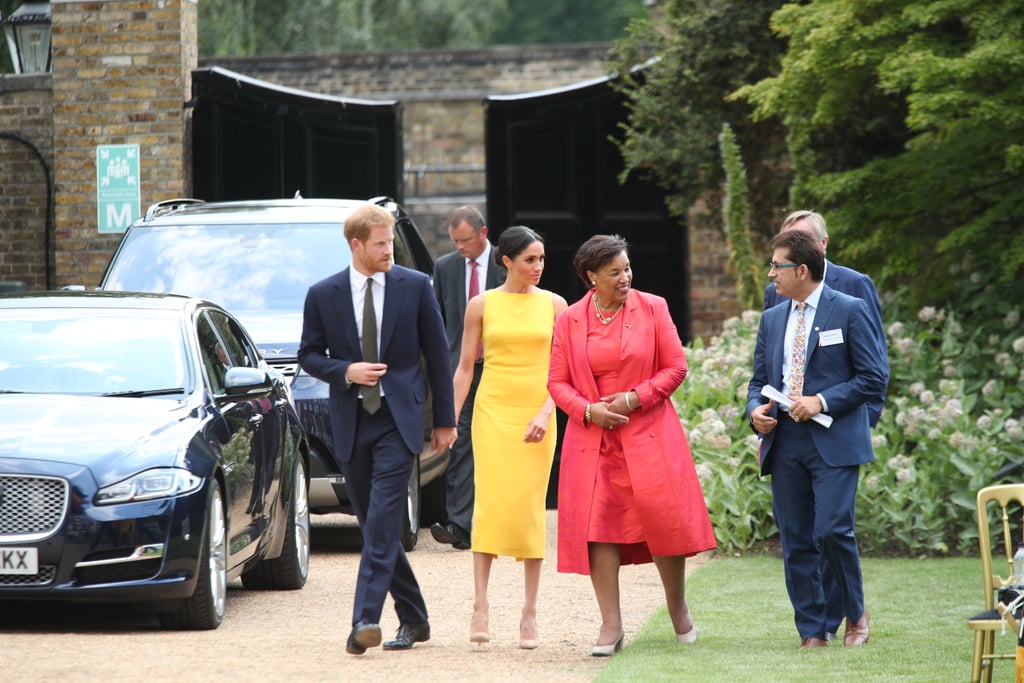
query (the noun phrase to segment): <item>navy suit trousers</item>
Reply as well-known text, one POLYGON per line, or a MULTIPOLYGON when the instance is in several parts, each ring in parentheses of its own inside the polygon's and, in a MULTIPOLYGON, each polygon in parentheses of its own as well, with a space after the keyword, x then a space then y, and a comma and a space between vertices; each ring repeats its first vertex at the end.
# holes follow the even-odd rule
POLYGON ((859 466, 835 467, 827 465, 818 452, 810 435, 812 425, 783 418, 778 422, 771 472, 773 510, 781 537, 787 590, 795 611, 795 623, 801 638, 823 638, 827 628, 826 599, 822 584, 821 567, 824 560, 830 567, 841 594, 845 615, 852 621, 859 620, 864 610, 863 584, 858 550, 854 532, 856 494, 859 472, 859 466))
POLYGON ((408 482, 412 472, 413 460, 419 454, 410 452, 399 433, 385 398, 382 408, 372 416, 360 407, 352 456, 348 463, 341 464, 348 492, 363 535, 363 544, 354 599, 353 624, 360 621, 379 624, 387 593, 392 595, 400 623, 422 623, 428 621, 426 606, 419 586, 401 543, 401 533, 406 506, 408 482))

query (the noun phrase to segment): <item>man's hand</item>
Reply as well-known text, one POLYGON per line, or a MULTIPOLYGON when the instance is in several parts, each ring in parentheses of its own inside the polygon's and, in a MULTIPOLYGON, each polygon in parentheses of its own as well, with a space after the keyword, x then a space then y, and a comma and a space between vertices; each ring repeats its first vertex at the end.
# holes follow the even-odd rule
POLYGON ((810 419, 822 412, 822 407, 821 400, 816 396, 802 396, 794 399, 789 411, 791 417, 798 422, 802 422, 810 419))
POLYGON ((761 434, 767 434, 773 431, 777 425, 777 419, 770 416, 770 412, 775 408, 775 401, 771 399, 768 403, 760 405, 751 411, 751 420, 755 430, 761 434))
POLYGON ((369 386, 375 386, 380 380, 387 370, 387 365, 383 363, 355 362, 349 365, 347 371, 347 378, 351 383, 369 386))
POLYGON ((447 427, 445 428, 433 428, 431 434, 431 447, 434 452, 441 452, 451 447, 457 439, 457 429, 454 427, 447 427))

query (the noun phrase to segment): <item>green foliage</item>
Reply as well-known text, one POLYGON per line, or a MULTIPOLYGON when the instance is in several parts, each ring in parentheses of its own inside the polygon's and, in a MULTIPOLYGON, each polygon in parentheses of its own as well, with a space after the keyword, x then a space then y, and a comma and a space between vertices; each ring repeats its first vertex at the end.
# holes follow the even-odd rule
POLYGON ((789 129, 799 186, 794 192, 828 216, 844 264, 864 269, 889 288, 906 284, 909 298, 917 305, 943 303, 960 284, 943 274, 969 254, 976 265, 994 270, 1000 283, 1017 284, 1024 271, 1024 160, 1019 141, 1024 138, 1024 15, 1017 0, 820 0, 783 6, 772 18, 772 27, 790 44, 779 73, 739 89, 737 95, 755 106, 756 117, 783 117, 789 129))
POLYGON ((621 36, 630 19, 646 11, 637 0, 445 0, 306 0, 302 2, 274 0, 201 0, 199 28, 200 54, 206 56, 281 53, 314 53, 330 51, 417 48, 470 47, 496 43, 513 44, 560 43, 612 40, 621 36))
POLYGON ((611 41, 621 37, 630 20, 647 12, 641 2, 635 0, 509 0, 507 15, 490 37, 489 42, 501 44, 531 44, 611 41))
POLYGON ((270 53, 314 53, 327 51, 402 48, 458 47, 482 44, 503 18, 507 7, 507 0, 314 0, 285 2, 266 0, 203 0, 199 6, 199 42, 201 55, 246 55, 270 53))
POLYGON ((754 309, 763 302, 762 268, 759 261, 754 254, 749 231, 749 207, 747 197, 748 192, 746 171, 734 133, 728 124, 724 124, 719 138, 723 164, 726 173, 725 232, 732 265, 736 275, 739 299, 742 306, 749 309, 754 309))
POLYGON ((664 21, 634 21, 611 55, 610 64, 620 78, 613 84, 626 96, 628 113, 623 141, 617 143, 623 156, 626 174, 655 179, 666 191, 668 208, 673 215, 682 217, 705 192, 720 192, 723 176, 717 139, 724 123, 731 126, 748 161, 752 223, 769 236, 779 206, 785 203, 788 175, 782 164, 785 138, 780 119, 768 118, 756 123, 751 118, 752 108, 745 102, 726 99, 734 89, 776 73, 785 44, 770 33, 768 19, 782 0, 752 3, 741 0, 667 0, 658 4, 664 21))
MULTIPOLYGON (((969 681, 972 637, 966 626, 967 617, 982 610, 980 563, 975 558, 920 559, 865 559, 862 563, 866 603, 872 615, 870 642, 864 648, 845 648, 839 643, 822 650, 798 651, 799 637, 793 625, 793 611, 786 593, 781 559, 770 557, 716 558, 687 578, 686 595, 700 635, 696 645, 676 645, 667 612, 663 607, 635 634, 628 632, 624 651, 611 659, 594 679, 597 683, 698 681, 702 683, 734 683, 738 681, 763 681, 767 683, 845 683, 852 680, 869 683, 969 681)), ((996 638, 996 652, 1013 654, 1017 636, 1011 629, 996 638)), ((1013 680, 1013 659, 995 663, 993 681, 1013 680)), ((624 583, 623 596, 626 601, 632 588, 624 583)))
MULTIPOLYGON (((1024 337, 1019 300, 1007 300, 983 273, 966 271, 960 275, 967 283, 961 299, 944 308, 907 309, 901 297, 887 297, 885 305, 890 321, 887 327, 890 368, 889 394, 881 420, 873 432, 875 462, 862 468, 857 507, 858 542, 864 555, 938 556, 971 553, 977 547, 973 500, 978 489, 995 482, 995 474, 1002 466, 1024 460, 1024 396, 1017 386, 1024 378, 1024 337)), ((743 412, 759 313, 751 311, 726 322, 722 335, 688 349, 689 375, 675 396, 690 443, 721 550, 741 554, 758 549, 777 533, 771 518, 769 483, 759 477, 755 456, 756 439, 743 412)))

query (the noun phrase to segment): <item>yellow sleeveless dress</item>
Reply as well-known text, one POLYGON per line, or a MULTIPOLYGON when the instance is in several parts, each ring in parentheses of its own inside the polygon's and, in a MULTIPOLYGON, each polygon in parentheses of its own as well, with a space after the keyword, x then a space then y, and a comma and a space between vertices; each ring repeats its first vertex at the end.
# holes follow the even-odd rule
POLYGON ((489 289, 485 294, 482 331, 484 366, 474 405, 472 432, 475 475, 475 496, 472 531, 472 551, 518 558, 543 558, 545 549, 545 501, 556 441, 556 420, 553 412, 544 438, 541 442, 524 442, 527 425, 542 407, 548 395, 547 386, 554 315, 552 295, 546 291, 521 295, 489 289))

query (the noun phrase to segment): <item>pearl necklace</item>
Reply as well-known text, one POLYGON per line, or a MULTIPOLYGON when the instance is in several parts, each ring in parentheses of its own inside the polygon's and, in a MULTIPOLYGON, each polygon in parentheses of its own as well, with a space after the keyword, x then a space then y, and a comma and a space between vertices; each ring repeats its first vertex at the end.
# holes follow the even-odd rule
POLYGON ((596 293, 592 295, 592 300, 594 304, 596 318, 604 325, 608 325, 616 319, 624 306, 624 302, 620 302, 614 313, 607 317, 605 317, 601 310, 601 306, 598 301, 596 293))

